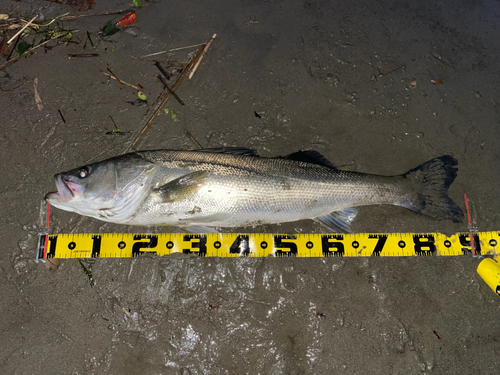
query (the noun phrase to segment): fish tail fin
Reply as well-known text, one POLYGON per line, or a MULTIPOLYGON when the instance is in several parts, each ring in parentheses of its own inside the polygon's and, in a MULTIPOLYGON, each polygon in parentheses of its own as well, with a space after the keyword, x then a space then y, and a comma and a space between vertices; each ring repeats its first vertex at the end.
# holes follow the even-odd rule
POLYGON ((457 205, 448 195, 448 189, 457 176, 457 160, 448 154, 428 161, 416 168, 408 172, 402 176, 405 181, 409 182, 410 190, 410 194, 405 195, 399 203, 400 205, 415 211, 434 218, 440 218, 452 220, 454 222, 461 222, 464 217, 463 211, 457 205))

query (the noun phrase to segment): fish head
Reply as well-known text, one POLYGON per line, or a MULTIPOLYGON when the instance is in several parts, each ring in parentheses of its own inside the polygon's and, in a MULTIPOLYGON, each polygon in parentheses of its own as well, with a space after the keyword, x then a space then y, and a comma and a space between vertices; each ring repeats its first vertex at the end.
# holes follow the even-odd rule
POLYGON ((45 197, 47 202, 58 208, 83 215, 95 217, 104 221, 120 222, 125 220, 132 215, 148 193, 153 177, 154 164, 135 154, 128 154, 123 156, 113 158, 100 162, 87 165, 65 172, 59 173, 54 176, 57 189, 57 192, 50 192, 45 197))

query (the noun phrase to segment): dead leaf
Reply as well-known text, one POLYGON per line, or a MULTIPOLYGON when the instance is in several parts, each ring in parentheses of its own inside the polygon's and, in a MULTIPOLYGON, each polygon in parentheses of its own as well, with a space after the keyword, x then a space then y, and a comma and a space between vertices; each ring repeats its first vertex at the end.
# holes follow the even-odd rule
POLYGON ((6 35, 0 43, 0 54, 7 55, 8 55, 9 51, 9 46, 7 42, 7 38, 6 35))

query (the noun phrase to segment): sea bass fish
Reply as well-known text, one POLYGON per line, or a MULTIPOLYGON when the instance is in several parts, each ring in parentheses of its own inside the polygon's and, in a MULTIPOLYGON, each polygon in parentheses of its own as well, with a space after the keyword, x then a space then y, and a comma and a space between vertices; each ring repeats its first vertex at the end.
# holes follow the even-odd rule
POLYGON ((222 148, 193 151, 160 150, 136 152, 112 158, 55 175, 57 191, 46 194, 46 200, 55 207, 108 222, 132 225, 169 225, 186 228, 191 231, 213 231, 212 227, 241 227, 313 219, 325 225, 333 232, 351 232, 350 224, 357 213, 355 207, 384 204, 401 206, 434 218, 449 219, 459 223, 463 217, 463 212, 448 196, 448 188, 457 175, 456 159, 448 155, 435 158, 402 175, 384 176, 339 170, 316 151, 300 151, 287 156, 270 158, 259 157, 254 150, 243 148, 222 148))

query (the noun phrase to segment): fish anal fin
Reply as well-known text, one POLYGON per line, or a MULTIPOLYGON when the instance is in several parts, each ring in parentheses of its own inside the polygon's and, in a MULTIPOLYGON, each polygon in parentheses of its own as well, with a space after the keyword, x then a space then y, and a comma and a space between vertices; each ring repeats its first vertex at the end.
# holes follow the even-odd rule
POLYGON ((351 224, 354 219, 358 214, 358 210, 355 208, 348 208, 341 211, 337 211, 326 215, 315 218, 315 220, 325 226, 331 230, 336 233, 352 233, 351 224))
POLYGON ((155 190, 155 193, 161 197, 163 203, 168 203, 185 199, 194 194, 205 184, 205 180, 209 173, 208 171, 203 170, 194 172, 184 175, 165 184, 155 190))

